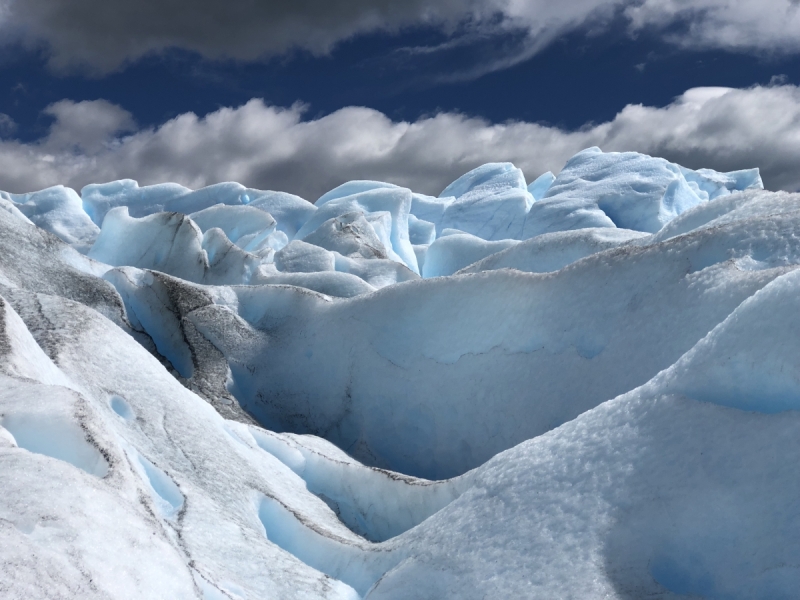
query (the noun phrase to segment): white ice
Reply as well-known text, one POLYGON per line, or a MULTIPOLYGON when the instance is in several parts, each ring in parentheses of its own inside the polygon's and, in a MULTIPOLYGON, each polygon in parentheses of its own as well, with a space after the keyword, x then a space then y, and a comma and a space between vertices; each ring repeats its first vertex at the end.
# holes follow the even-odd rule
POLYGON ((590 149, 575 156, 557 176, 546 172, 531 183, 509 162, 484 165, 459 178, 436 198, 380 181, 346 182, 312 204, 295 196, 224 183, 194 191, 174 183, 140 187, 133 180, 86 186, 80 196, 61 186, 26 195, 0 194, 0 596, 12 598, 328 599, 637 598, 734 600, 795 598, 800 584, 799 435, 800 194, 764 192, 757 170, 726 173, 687 169, 658 158, 590 149))

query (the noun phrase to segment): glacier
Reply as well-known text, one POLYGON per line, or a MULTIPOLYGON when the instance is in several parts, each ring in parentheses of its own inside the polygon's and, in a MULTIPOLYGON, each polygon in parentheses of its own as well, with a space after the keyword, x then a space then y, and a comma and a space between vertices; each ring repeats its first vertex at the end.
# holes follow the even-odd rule
POLYGON ((800 435, 800 342, 795 327, 800 309, 800 194, 765 191, 757 168, 727 173, 689 169, 657 157, 589 148, 532 182, 512 163, 489 163, 461 176, 435 197, 382 181, 349 181, 311 202, 293 195, 222 182, 196 191, 171 182, 147 186, 126 180, 0 196, 0 598, 328 599, 611 598, 793 599, 800 588, 800 435))

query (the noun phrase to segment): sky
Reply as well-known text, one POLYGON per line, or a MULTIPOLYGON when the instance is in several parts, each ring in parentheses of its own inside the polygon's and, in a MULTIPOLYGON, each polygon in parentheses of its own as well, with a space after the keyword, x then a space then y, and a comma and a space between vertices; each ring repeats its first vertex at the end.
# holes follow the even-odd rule
POLYGON ((89 183, 131 178, 145 184, 173 181, 195 188, 230 179, 252 187, 293 192, 311 200, 350 179, 382 179, 435 195, 457 176, 485 162, 512 161, 531 179, 550 169, 555 172, 577 151, 594 144, 607 151, 638 151, 667 158, 692 168, 736 169, 759 167, 768 189, 800 190, 800 0, 272 0, 0 0, 0 189, 20 193, 62 183, 78 189, 89 183))

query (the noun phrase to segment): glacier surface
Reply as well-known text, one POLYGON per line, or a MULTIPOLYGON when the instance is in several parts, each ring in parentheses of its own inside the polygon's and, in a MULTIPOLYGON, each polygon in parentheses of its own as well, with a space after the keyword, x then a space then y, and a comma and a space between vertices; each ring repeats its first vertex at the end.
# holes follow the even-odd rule
POLYGON ((330 599, 611 598, 794 599, 800 586, 800 337, 800 194, 765 192, 757 169, 728 173, 688 169, 659 158, 590 148, 571 158, 559 174, 545 173, 531 182, 511 163, 488 163, 456 179, 437 198, 379 181, 348 181, 312 203, 293 195, 222 183, 195 191, 173 183, 141 187, 133 179, 89 185, 79 192, 62 186, 0 197, 0 598, 330 599))

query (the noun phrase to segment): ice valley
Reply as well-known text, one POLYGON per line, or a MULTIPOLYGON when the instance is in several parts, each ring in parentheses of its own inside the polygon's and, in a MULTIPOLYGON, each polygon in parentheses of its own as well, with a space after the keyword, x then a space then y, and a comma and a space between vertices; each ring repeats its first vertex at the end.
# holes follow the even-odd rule
POLYGON ((727 173, 688 169, 659 158, 589 148, 570 159, 559 174, 546 173, 531 182, 510 163, 491 163, 470 171, 433 197, 380 181, 350 181, 312 201, 226 182, 195 190, 171 183, 141 187, 133 180, 87 185, 80 192, 61 186, 26 194, 0 193, 0 598, 36 599, 404 599, 563 598, 769 600, 798 598, 800 571, 800 194, 764 191, 757 169, 727 173))

